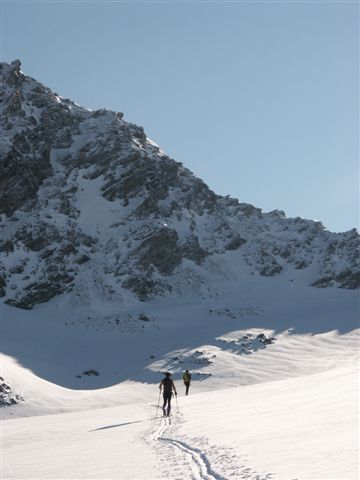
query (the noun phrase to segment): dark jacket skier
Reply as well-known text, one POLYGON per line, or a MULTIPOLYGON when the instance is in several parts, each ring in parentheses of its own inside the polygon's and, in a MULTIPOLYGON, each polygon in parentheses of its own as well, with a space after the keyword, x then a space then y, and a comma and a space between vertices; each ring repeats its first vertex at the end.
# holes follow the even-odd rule
POLYGON ((164 416, 169 416, 170 414, 171 406, 171 402, 172 392, 174 391, 175 395, 177 395, 177 393, 173 380, 169 377, 172 375, 168 372, 166 372, 164 377, 160 383, 159 387, 160 391, 163 390, 163 397, 164 401, 163 406, 163 412, 164 416), (167 405, 167 410, 166 408, 167 405))
POLYGON ((186 370, 183 375, 183 380, 186 387, 186 395, 188 395, 191 379, 191 373, 190 375, 189 370, 186 370))

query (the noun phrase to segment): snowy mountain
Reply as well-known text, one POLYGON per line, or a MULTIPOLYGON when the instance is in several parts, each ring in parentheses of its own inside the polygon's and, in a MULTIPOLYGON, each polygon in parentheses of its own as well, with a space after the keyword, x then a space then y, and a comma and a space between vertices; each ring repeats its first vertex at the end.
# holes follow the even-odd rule
POLYGON ((102 302, 125 303, 133 296, 145 301, 158 296, 182 296, 195 291, 202 297, 217 295, 218 278, 235 280, 253 275, 286 277, 288 281, 320 287, 356 288, 360 286, 359 257, 359 237, 355 229, 341 234, 327 232, 320 222, 286 217, 283 211, 263 213, 260 209, 232 198, 218 196, 181 164, 169 158, 154 142, 147 138, 142 128, 123 120, 123 114, 105 110, 91 111, 61 97, 20 71, 20 61, 1 64, 0 74, 1 230, 1 261, 0 292, 7 304, 26 309, 67 292, 72 303, 86 305, 99 298, 102 302))
POLYGON ((103 479, 260 480, 356 480, 359 476, 358 452, 359 264, 359 237, 355 229, 341 234, 330 233, 318 222, 285 216, 283 211, 265 213, 249 204, 215 194, 200 179, 169 157, 135 125, 124 121, 122 114, 104 110, 92 112, 54 93, 20 71, 20 61, 1 65, 0 74, 0 233, 0 324, 1 328, 0 389, 2 448, 1 478, 39 480, 103 479), (158 385, 164 371, 170 371, 178 391, 170 419, 162 417, 158 385), (193 374, 189 396, 185 396, 181 375, 186 368, 193 374))

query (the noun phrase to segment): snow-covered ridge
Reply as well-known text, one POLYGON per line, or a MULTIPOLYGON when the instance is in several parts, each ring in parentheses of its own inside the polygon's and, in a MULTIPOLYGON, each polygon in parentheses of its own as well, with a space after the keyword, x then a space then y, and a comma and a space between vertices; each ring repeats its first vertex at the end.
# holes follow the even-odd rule
POLYGON ((8 304, 27 309, 67 292, 72 303, 86 305, 95 301, 124 303, 138 299, 145 301, 160 295, 182 296, 195 291, 203 297, 216 295, 219 278, 236 280, 250 275, 273 276, 283 275, 289 282, 324 287, 358 288, 360 284, 359 259, 359 236, 355 229, 341 234, 327 232, 321 223, 299 218, 287 218, 282 211, 264 213, 259 209, 235 199, 217 195, 181 164, 171 159, 151 140, 147 138, 142 128, 124 120, 123 114, 105 110, 90 111, 56 94, 20 71, 20 61, 15 61, 10 64, 2 63, 0 69, 0 226, 1 238, 0 293, 8 304))

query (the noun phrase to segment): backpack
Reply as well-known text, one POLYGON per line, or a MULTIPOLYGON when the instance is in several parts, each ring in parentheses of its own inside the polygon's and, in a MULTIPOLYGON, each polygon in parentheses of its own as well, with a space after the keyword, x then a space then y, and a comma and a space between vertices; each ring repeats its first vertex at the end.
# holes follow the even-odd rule
POLYGON ((163 388, 163 393, 166 394, 171 394, 172 392, 173 380, 170 378, 166 377, 162 380, 163 388))
POLYGON ((191 374, 189 372, 185 372, 183 375, 183 378, 184 382, 190 382, 191 378, 191 374))

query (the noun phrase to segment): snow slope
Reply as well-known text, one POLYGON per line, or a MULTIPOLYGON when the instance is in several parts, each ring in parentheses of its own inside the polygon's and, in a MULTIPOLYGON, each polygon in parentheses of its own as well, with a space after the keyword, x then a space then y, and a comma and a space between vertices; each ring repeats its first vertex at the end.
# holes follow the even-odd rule
POLYGON ((358 377, 354 368, 340 367, 323 373, 266 383, 179 397, 178 409, 174 405, 170 422, 157 414, 156 404, 132 403, 133 397, 128 397, 129 405, 56 415, 15 419, 3 422, 2 433, 3 479, 137 479, 219 480, 224 479, 277 480, 358 479, 357 399, 358 377))
POLYGON ((195 295, 191 301, 177 303, 164 299, 130 309, 135 319, 141 312, 149 318, 138 329, 109 326, 108 330, 99 328, 96 323, 71 322, 71 312, 60 298, 27 312, 4 306, 2 313, 2 375, 25 400, 17 405, 1 409, 2 429, 3 479, 152 479, 178 479, 337 480, 358 478, 358 408, 359 298, 356 291, 304 288, 294 288, 286 282, 254 277, 236 288, 226 285, 222 296, 201 301, 195 295), (173 372, 179 395, 178 400, 179 412, 174 398, 171 425, 158 415, 158 383, 166 369, 173 372), (189 396, 185 398, 180 376, 186 367, 194 374, 189 396), (273 341, 265 345, 257 338, 260 332, 273 341), (99 376, 82 375, 88 369, 98 370, 99 376))

